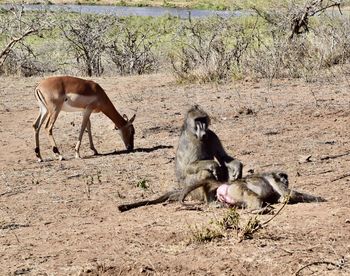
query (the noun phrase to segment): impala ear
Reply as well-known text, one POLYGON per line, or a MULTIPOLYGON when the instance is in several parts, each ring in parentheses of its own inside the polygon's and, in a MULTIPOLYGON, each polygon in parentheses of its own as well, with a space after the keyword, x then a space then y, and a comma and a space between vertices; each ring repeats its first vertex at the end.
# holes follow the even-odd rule
POLYGON ((127 122, 130 124, 132 124, 135 119, 136 115, 135 113, 132 118, 127 122))
POLYGON ((128 120, 128 118, 126 114, 123 114, 122 118, 123 117, 127 122, 128 120))

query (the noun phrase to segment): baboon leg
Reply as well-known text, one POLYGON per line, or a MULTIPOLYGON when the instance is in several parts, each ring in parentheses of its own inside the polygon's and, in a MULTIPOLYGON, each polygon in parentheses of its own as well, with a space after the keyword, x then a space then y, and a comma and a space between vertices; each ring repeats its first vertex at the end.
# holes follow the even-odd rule
POLYGON ((235 207, 247 209, 251 211, 261 212, 264 202, 259 196, 259 195, 249 189, 246 185, 246 178, 241 180, 237 180, 229 184, 222 184, 217 190, 217 199, 228 207, 235 207))
POLYGON ((199 172, 199 173, 187 176, 184 183, 185 188, 184 189, 184 193, 185 195, 183 201, 187 195, 190 194, 192 199, 208 203, 216 200, 216 190, 220 183, 216 179, 212 172, 207 170, 203 170, 199 172))
POLYGON ((203 200, 207 203, 212 202, 210 201, 215 201, 216 197, 216 189, 222 184, 218 182, 210 172, 206 171, 201 171, 191 179, 192 178, 188 177, 185 188, 184 188, 180 197, 179 200, 182 205, 184 205, 184 202, 187 196, 191 193, 193 199, 195 199, 203 201, 203 200), (194 191, 199 188, 202 188, 200 192, 201 193, 197 193, 193 194, 193 190, 194 191))
POLYGON ((244 192, 244 202, 245 208, 247 208, 250 212, 262 214, 268 211, 268 209, 264 207, 268 207, 267 206, 263 207, 264 203, 262 199, 256 194, 248 189, 248 190, 244 192))
POLYGON ((185 205, 185 202, 184 202, 186 198, 190 193, 198 188, 202 187, 208 183, 205 181, 201 181, 203 182, 198 182, 188 186, 184 188, 182 193, 179 199, 180 203, 183 205, 185 205))

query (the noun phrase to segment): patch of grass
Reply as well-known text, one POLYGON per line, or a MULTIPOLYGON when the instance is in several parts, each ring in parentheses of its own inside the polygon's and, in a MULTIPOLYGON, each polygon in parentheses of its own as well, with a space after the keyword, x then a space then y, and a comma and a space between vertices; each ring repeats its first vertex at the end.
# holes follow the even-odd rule
POLYGON ((250 217, 247 223, 240 228, 239 228, 237 232, 239 240, 239 242, 240 242, 247 239, 252 239, 253 237, 253 233, 257 231, 258 229, 262 228, 262 225, 261 225, 259 220, 258 220, 257 216, 253 216, 255 217, 250 217))
POLYGON ((170 2, 166 0, 163 0, 162 8, 163 7, 170 8, 174 8, 177 6, 175 4, 170 2))
POLYGON ((256 215, 249 218, 247 222, 242 222, 239 214, 236 209, 229 209, 223 216, 222 218, 213 220, 209 222, 209 225, 205 225, 201 227, 198 226, 190 227, 191 235, 190 239, 190 243, 205 243, 210 242, 224 238, 230 238, 237 237, 239 242, 248 239, 252 239, 254 234, 258 229, 262 228, 262 225, 258 219, 256 215))
POLYGON ((202 0, 203 1, 198 1, 197 3, 193 5, 193 8, 197 9, 210 10, 229 10, 232 6, 232 2, 223 0, 218 1, 202 0))
POLYGON ((220 219, 216 220, 215 223, 216 224, 223 230, 232 230, 232 229, 236 230, 239 228, 240 216, 236 209, 229 209, 225 215, 220 219))
POLYGON ((85 179, 86 188, 85 186, 86 190, 85 192, 87 196, 88 201, 89 200, 91 200, 91 187, 94 183, 101 184, 102 182, 101 178, 102 176, 101 171, 97 169, 96 174, 94 174, 86 175, 86 181, 85 179))
POLYGON ((224 237, 224 233, 219 229, 213 229, 209 227, 205 226, 203 228, 197 227, 199 226, 195 226, 191 228, 191 234, 190 243, 205 243, 210 242, 214 240, 223 238, 224 237))
POLYGON ((136 187, 140 188, 144 190, 150 189, 149 188, 149 186, 146 179, 143 179, 139 181, 136 185, 136 187))

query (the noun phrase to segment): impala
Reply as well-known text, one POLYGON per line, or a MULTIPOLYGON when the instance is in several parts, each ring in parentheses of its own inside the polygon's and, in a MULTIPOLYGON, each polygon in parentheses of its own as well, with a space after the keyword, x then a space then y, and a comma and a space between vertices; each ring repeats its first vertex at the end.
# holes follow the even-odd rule
POLYGON ((36 145, 35 152, 39 162, 42 161, 39 144, 39 130, 46 119, 46 124, 45 128, 47 132, 55 156, 61 160, 63 159, 58 149, 52 133, 53 126, 61 110, 68 112, 72 112, 83 111, 83 118, 78 140, 75 147, 75 157, 80 158, 79 151, 83 134, 86 127, 88 133, 90 148, 94 153, 94 155, 99 154, 94 146, 92 138, 90 117, 91 113, 101 112, 107 116, 115 125, 115 129, 119 130, 122 139, 128 151, 134 150, 134 135, 135 131, 133 125, 136 114, 129 120, 125 115, 121 116, 116 109, 100 85, 92 81, 68 76, 57 76, 48 78, 41 81, 35 89, 35 95, 39 105, 40 113, 33 126, 35 133, 35 139, 36 145))

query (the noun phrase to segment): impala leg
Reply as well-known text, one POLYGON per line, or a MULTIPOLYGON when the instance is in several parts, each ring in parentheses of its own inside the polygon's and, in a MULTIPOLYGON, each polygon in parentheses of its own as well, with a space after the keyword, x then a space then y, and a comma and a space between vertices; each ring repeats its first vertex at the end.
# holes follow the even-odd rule
POLYGON ((87 126, 88 136, 89 138, 90 148, 94 153, 94 155, 98 155, 98 153, 93 143, 91 128, 91 123, 90 119, 88 119, 87 126))
POLYGON ((34 130, 35 134, 35 141, 36 145, 35 149, 36 157, 38 158, 38 162, 42 162, 43 161, 40 153, 39 139, 39 135, 40 129, 47 116, 48 113, 46 108, 42 107, 40 107, 40 111, 39 115, 33 125, 34 130))
POLYGON ((80 156, 79 151, 83 135, 84 132, 88 124, 90 115, 91 115, 92 111, 91 109, 85 109, 84 113, 83 114, 83 119, 81 127, 80 132, 78 139, 78 141, 75 148, 75 156, 76 158, 80 158, 80 156))
POLYGON ((53 136, 53 132, 52 130, 55 122, 58 116, 60 109, 56 109, 55 111, 50 113, 49 116, 46 126, 46 128, 49 140, 52 146, 52 149, 54 154, 59 160, 63 160, 63 156, 60 153, 58 149, 57 145, 53 136))

